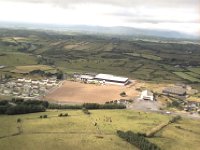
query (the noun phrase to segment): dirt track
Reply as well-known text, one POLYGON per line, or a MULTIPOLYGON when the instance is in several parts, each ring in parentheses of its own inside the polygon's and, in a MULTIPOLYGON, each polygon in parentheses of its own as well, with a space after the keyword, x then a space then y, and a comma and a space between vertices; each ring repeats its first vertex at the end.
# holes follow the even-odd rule
POLYGON ((76 82, 68 81, 64 81, 62 86, 50 93, 44 98, 50 101, 52 101, 64 103, 80 103, 89 102, 104 103, 107 101, 109 101, 119 99, 130 99, 136 96, 138 96, 139 92, 135 91, 134 86, 133 86, 130 88, 126 86, 108 85, 101 85, 87 84, 76 82), (126 97, 122 97, 121 98, 120 93, 124 91, 125 91, 127 95, 126 97))

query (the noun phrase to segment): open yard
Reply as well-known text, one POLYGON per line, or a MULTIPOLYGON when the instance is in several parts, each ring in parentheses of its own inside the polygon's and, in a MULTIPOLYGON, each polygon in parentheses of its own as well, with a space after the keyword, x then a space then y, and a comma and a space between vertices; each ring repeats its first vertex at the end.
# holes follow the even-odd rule
POLYGON ((46 95, 45 99, 50 100, 48 101, 53 101, 67 103, 80 103, 89 102, 104 103, 107 101, 123 99, 130 99, 136 96, 138 96, 139 93, 134 89, 134 87, 125 86, 105 85, 87 84, 76 82, 68 81, 64 81, 62 86, 47 95, 46 95), (126 92, 127 96, 125 97, 121 97, 120 94, 122 91, 126 92))
MULTIPOLYGON (((54 111, 49 111, 42 113, 38 113, 22 115, 6 116, 4 115, 0 116, 0 149, 9 150, 17 149, 18 150, 42 150, 46 149, 51 150, 64 150, 71 149, 94 150, 92 149, 100 150, 104 149, 115 150, 135 150, 138 149, 116 136, 116 130, 128 131, 129 130, 136 132, 146 132, 158 125, 169 120, 170 116, 147 112, 147 113, 130 110, 89 110, 92 115, 86 115, 80 110, 56 110, 54 111), (21 134, 17 135, 19 123, 17 123, 17 118, 21 118, 22 122, 20 125, 23 131, 21 134), (57 117, 61 113, 68 113, 69 117, 57 117), (38 116, 48 114, 48 118, 44 119, 40 119, 38 116), (112 122, 110 122, 107 118, 111 118, 112 122), (97 126, 94 126, 94 122, 96 122, 97 126)), ((200 124, 199 120, 182 119, 176 123, 172 124, 165 128, 153 138, 148 138, 151 142, 155 143, 164 150, 190 150, 188 149, 198 150, 200 145, 200 124)))

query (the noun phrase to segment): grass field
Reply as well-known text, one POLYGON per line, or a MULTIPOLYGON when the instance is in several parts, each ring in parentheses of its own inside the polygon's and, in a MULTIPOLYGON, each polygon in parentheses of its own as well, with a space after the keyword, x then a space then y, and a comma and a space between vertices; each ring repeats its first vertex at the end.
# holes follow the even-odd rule
POLYGON ((55 70, 55 69, 49 66, 45 65, 29 65, 27 66, 16 66, 14 70, 10 71, 16 73, 28 73, 35 70, 48 71, 55 70))
POLYGON ((179 76, 184 79, 188 80, 192 82, 200 82, 200 79, 194 77, 184 72, 173 72, 178 76, 179 76))
POLYGON ((0 55, 0 63, 1 65, 10 66, 26 65, 30 65, 37 64, 36 58, 32 55, 24 53, 16 52, 4 52, 4 53, 0 55))
MULTIPOLYGON (((131 130, 135 132, 146 132, 158 125, 170 119, 170 116, 151 113, 145 113, 129 110, 93 110, 89 116, 84 114, 81 110, 74 111, 76 110, 56 111, 57 110, 41 113, 29 114, 25 115, 5 116, 0 116, 0 149, 9 150, 17 149, 24 150, 40 150, 47 149, 51 150, 56 149, 60 150, 73 149, 81 149, 85 150, 100 149, 118 150, 136 149, 135 147, 117 137, 116 130, 122 130, 124 131, 131 130), (17 132, 17 118, 22 118, 22 125, 23 133, 15 136, 11 136, 12 134, 17 132), (69 117, 57 117, 60 112, 69 114, 69 117), (49 117, 46 119, 40 119, 39 116, 46 113, 49 117), (112 122, 108 121, 107 118, 111 118, 112 122), (93 126, 95 121, 98 126, 93 126)), ((200 122, 197 120, 192 120, 184 119, 176 123, 170 125, 157 134, 155 138, 149 138, 151 142, 155 143, 163 149, 175 150, 180 149, 186 150, 190 149, 194 150, 198 150, 200 143, 200 127, 199 129, 200 122), (182 128, 177 128, 176 126, 180 126, 182 128)))
POLYGON ((187 69, 190 70, 190 71, 200 75, 200 67, 195 67, 197 68, 191 68, 187 69))
POLYGON ((199 74, 192 72, 185 72, 185 73, 194 77, 200 79, 200 74, 199 74))

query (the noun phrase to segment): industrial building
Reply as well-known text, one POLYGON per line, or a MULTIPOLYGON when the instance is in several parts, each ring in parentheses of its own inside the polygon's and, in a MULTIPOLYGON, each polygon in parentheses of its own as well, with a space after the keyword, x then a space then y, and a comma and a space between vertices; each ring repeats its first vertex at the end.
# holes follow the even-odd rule
POLYGON ((89 75, 84 74, 80 75, 75 75, 75 78, 82 81, 90 83, 91 82, 99 83, 103 84, 107 84, 122 85, 127 85, 129 83, 129 79, 125 77, 116 76, 109 74, 103 74, 89 75))

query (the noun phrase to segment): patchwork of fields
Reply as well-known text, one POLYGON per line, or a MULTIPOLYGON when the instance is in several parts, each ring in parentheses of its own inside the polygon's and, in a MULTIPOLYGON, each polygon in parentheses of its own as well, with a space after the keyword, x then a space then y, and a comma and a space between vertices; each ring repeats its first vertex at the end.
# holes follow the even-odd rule
MULTIPOLYGON (((200 45, 191 43, 157 42, 138 40, 128 40, 109 37, 101 37, 93 35, 72 35, 34 31, 25 31, 17 30, 13 32, 12 30, 0 30, 1 35, 0 40, 0 65, 4 65, 10 67, 14 66, 37 65, 35 64, 54 66, 61 69, 67 73, 76 72, 84 72, 107 73, 125 76, 135 79, 146 80, 156 82, 182 82, 199 84, 200 48, 200 45), (180 73, 173 73, 176 72, 188 72, 187 75, 180 73)), ((7 68, 7 70, 13 70, 16 68, 7 68)))

